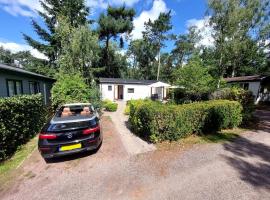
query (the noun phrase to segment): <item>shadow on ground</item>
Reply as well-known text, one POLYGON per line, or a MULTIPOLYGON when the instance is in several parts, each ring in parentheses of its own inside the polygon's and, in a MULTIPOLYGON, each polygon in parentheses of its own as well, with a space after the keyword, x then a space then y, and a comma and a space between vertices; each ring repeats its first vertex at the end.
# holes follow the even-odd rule
MULTIPOLYGON (((231 142, 223 144, 225 150, 230 152, 234 155, 230 156, 224 156, 224 157, 229 165, 236 169, 240 176, 242 180, 252 185, 252 186, 266 189, 270 190, 270 146, 269 146, 262 142, 255 142, 250 140, 246 137, 241 137, 240 137, 231 142)), ((261 131, 266 131, 261 134, 270 134, 270 112, 262 111, 264 112, 255 113, 260 117, 260 122, 258 127, 260 131, 256 131, 259 135, 261 131)))

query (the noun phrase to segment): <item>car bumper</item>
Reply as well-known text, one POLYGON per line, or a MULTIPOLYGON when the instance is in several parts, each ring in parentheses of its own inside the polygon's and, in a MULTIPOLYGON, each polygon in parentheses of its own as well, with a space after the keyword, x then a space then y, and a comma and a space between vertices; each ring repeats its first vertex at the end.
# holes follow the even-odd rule
MULTIPOLYGON (((95 140, 90 140, 88 139, 74 142, 69 144, 70 145, 80 143, 82 144, 82 147, 78 149, 69 150, 65 151, 59 151, 60 147, 64 145, 60 145, 62 144, 46 146, 39 145, 39 150, 43 158, 50 158, 59 157, 63 156, 77 153, 82 152, 94 150, 98 149, 100 145, 102 142, 102 138, 101 136, 94 139, 95 140)), ((65 145, 67 145, 66 143, 65 145)))

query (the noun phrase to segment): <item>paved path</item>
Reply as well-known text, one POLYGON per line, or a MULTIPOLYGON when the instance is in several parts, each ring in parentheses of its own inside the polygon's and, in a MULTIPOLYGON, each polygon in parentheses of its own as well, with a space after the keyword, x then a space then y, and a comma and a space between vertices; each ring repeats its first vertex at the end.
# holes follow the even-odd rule
POLYGON ((222 144, 209 144, 197 145, 185 150, 176 147, 166 150, 158 150, 132 156, 127 153, 112 122, 106 118, 102 119, 104 131, 104 142, 100 150, 95 154, 86 156, 72 157, 57 160, 53 163, 46 164, 36 151, 26 162, 18 172, 17 177, 9 187, 0 192, 0 200, 16 200, 43 199, 58 200, 62 199, 69 200, 108 199, 127 200, 131 199, 156 200, 178 199, 189 200, 265 200, 270 200, 270 112, 261 111, 256 114, 262 118, 260 130, 245 133, 233 142, 229 142, 222 144))
POLYGON ((147 152, 152 151, 156 149, 154 145, 153 144, 149 144, 138 137, 131 132, 128 128, 128 116, 123 114, 126 106, 126 102, 124 101, 117 101, 118 105, 118 108, 116 112, 106 112, 105 114, 106 116, 110 116, 118 131, 121 137, 122 142, 124 145, 129 155, 134 155, 147 152))

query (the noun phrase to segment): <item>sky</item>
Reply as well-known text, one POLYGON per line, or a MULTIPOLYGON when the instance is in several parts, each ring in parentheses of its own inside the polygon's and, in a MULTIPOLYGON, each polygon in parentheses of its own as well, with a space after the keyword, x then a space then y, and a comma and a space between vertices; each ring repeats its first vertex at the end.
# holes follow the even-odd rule
MULTIPOLYGON (((127 7, 131 7, 135 9, 136 13, 134 20, 134 30, 132 33, 132 39, 137 39, 142 37, 141 33, 144 29, 144 22, 150 19, 153 20, 157 19, 159 13, 171 10, 172 14, 172 22, 173 28, 170 32, 177 35, 186 33, 188 26, 195 25, 199 27, 197 28, 203 29, 207 20, 205 14, 207 7, 207 0, 86 0, 86 4, 91 8, 91 12, 89 16, 90 19, 98 19, 100 13, 105 12, 108 5, 117 6, 121 6, 124 2, 127 7)), ((42 24, 42 19, 37 15, 37 10, 42 10, 38 0, 0 0, 0 22, 1 26, 0 33, 0 46, 15 52, 23 50, 29 50, 31 54, 39 58, 44 58, 44 55, 27 45, 22 36, 22 33, 25 33, 36 39, 39 39, 33 30, 31 24, 31 18, 32 18, 42 24)), ((173 47, 173 42, 166 42, 167 46, 164 51, 170 51, 173 47)), ((206 44, 211 43, 211 39, 205 36, 201 43, 206 44)), ((204 33, 207 36, 209 31, 205 30, 204 33)))

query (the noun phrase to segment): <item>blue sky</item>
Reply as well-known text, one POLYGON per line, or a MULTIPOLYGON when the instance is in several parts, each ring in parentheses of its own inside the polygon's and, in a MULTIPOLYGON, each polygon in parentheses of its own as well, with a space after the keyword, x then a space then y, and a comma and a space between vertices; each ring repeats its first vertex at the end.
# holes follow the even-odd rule
MULTIPOLYGON (((105 11, 108 4, 116 6, 122 5, 124 3, 129 7, 133 7, 136 11, 136 16, 134 22, 135 29, 132 33, 134 39, 141 37, 141 32, 143 29, 143 23, 149 19, 149 18, 153 20, 157 18, 159 13, 172 10, 172 15, 173 33, 178 34, 186 32, 188 25, 194 25, 203 26, 204 16, 206 9, 206 0, 86 0, 87 5, 91 7, 92 14, 88 17, 92 19, 97 19, 100 13, 105 11)), ((37 0, 0 0, 0 19, 1 23, 0 38, 0 44, 14 52, 21 50, 30 50, 32 54, 38 57, 43 57, 40 53, 32 49, 27 45, 22 36, 23 32, 38 39, 37 35, 33 31, 30 21, 33 18, 42 24, 41 18, 37 15, 36 10, 42 10, 37 0)), ((172 43, 167 43, 167 50, 172 49, 172 43)))

